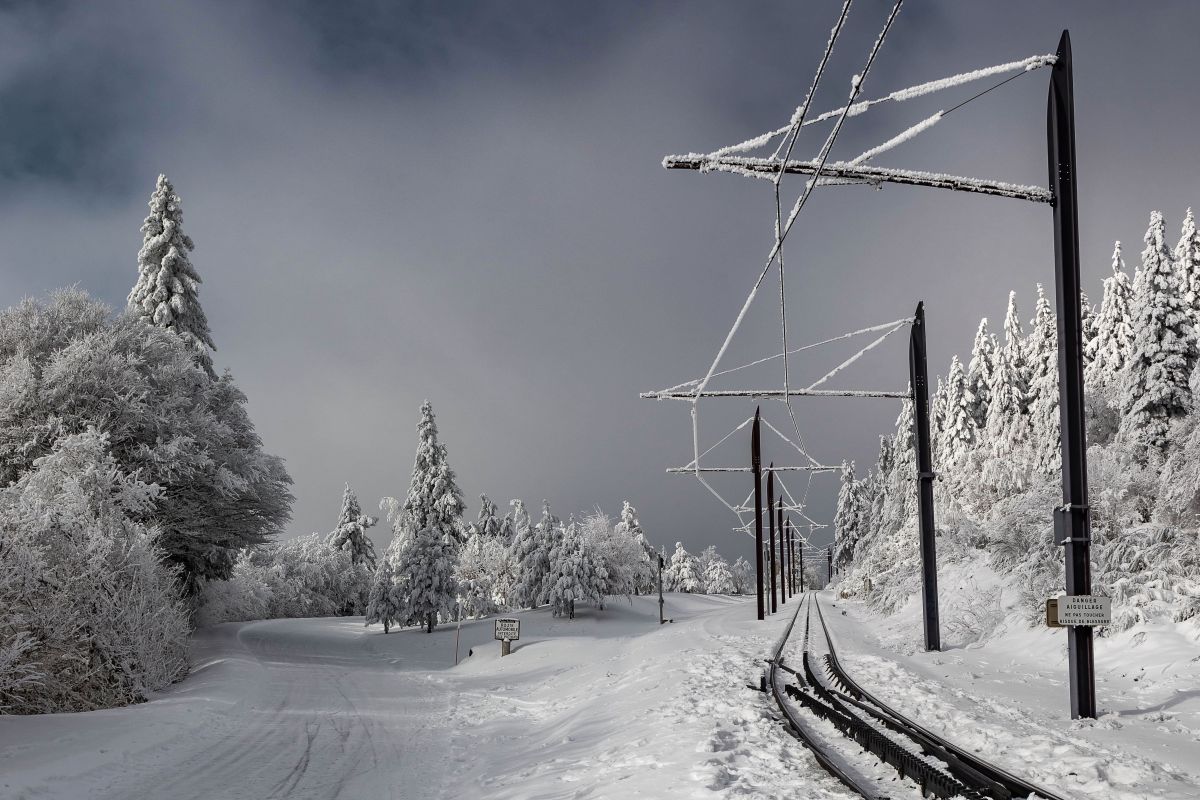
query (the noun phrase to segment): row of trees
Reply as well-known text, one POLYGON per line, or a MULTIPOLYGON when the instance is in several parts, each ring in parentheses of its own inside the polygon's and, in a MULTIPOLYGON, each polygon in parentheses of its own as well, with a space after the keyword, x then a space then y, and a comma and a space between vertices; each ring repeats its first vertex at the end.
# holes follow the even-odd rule
POLYGON ((197 296, 199 278, 188 257, 194 246, 182 228, 182 206, 169 181, 161 175, 151 197, 138 258, 138 278, 121 315, 76 289, 56 292, 48 301, 27 300, 0 313, 0 601, 0 713, 22 713, 85 710, 131 703, 187 673, 185 646, 193 600, 205 583, 232 575, 241 550, 263 545, 287 523, 292 499, 282 460, 265 452, 245 408, 246 399, 227 372, 218 376, 211 361, 212 339, 197 296))
MULTIPOLYGON (((1195 404, 1200 378, 1195 368, 1200 355, 1200 236, 1189 208, 1175 249, 1168 248, 1162 214, 1152 213, 1139 266, 1130 280, 1118 241, 1098 310, 1082 297, 1092 519, 1097 585, 1114 597, 1114 628, 1159 616, 1190 617, 1198 612, 1200 493, 1200 419, 1195 404)), ((1042 600, 1061 586, 1061 553, 1052 545, 1050 511, 1057 502, 1060 465, 1056 316, 1040 285, 1029 332, 1023 333, 1014 293, 1010 292, 1002 339, 989 333, 986 319, 981 321, 967 366, 956 355, 931 400, 931 429, 938 480, 935 491, 943 558, 987 557, 995 569, 1018 576, 1025 607, 1033 618, 1042 600)), ((843 571, 842 592, 863 595, 886 610, 898 607, 917 591, 915 477, 911 402, 903 403, 894 435, 882 437, 875 469, 859 478, 852 463, 845 466, 836 515, 835 564, 843 571)))

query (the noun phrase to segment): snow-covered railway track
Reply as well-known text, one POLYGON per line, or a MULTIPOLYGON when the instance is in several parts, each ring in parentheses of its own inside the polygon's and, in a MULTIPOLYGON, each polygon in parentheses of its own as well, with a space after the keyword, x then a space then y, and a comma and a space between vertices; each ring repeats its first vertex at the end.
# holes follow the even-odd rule
POLYGON ((851 766, 847 757, 834 743, 822 742, 801 719, 800 708, 829 723, 840 733, 917 785, 922 797, 1010 800, 1014 798, 1039 798, 1043 800, 1063 800, 1059 796, 1030 783, 958 747, 894 710, 862 687, 842 668, 816 596, 809 595, 784 633, 769 664, 767 683, 792 732, 812 750, 824 768, 861 796, 879 800, 888 796, 886 789, 851 766), (784 654, 802 612, 804 616, 801 670, 795 670, 785 664, 784 654), (823 670, 814 669, 815 649, 824 649, 823 670), (821 643, 811 648, 810 634, 819 630, 821 643), (819 626, 811 626, 814 608, 819 626))

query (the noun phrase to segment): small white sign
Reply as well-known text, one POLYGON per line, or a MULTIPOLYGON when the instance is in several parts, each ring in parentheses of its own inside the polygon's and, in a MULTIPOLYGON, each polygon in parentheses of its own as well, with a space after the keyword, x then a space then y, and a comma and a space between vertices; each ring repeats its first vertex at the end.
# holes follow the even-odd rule
POLYGON ((495 619, 495 626, 494 639, 514 641, 520 639, 520 620, 513 618, 495 619))
POLYGON ((1060 626, 1105 626, 1111 624, 1111 598, 1102 596, 1080 595, 1060 595, 1057 599, 1057 620, 1060 626))

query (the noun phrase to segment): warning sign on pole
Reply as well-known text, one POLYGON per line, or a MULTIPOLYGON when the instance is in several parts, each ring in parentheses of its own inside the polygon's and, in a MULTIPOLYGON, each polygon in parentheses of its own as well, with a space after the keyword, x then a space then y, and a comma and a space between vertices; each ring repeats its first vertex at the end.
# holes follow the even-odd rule
POLYGON ((1111 624, 1111 598, 1102 596, 1084 595, 1061 595, 1057 598, 1056 611, 1056 621, 1059 626, 1097 627, 1111 624))

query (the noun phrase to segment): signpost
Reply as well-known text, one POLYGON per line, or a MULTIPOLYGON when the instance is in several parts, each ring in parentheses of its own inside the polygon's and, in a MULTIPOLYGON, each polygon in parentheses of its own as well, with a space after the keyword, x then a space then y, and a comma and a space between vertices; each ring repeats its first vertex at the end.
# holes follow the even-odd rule
POLYGON ((1047 601, 1047 622, 1050 627, 1081 627, 1092 628, 1111 624, 1111 598, 1102 596, 1086 595, 1061 595, 1047 601))
POLYGON ((506 656, 510 653, 511 641, 519 640, 520 636, 520 620, 515 618, 504 618, 495 620, 495 624, 494 639, 501 640, 501 657, 506 656))
POLYGON ((664 613, 664 603, 662 578, 664 567, 664 558, 660 553, 657 557, 658 563, 658 576, 657 576, 659 600, 658 600, 660 616, 660 625, 665 622, 664 613))

